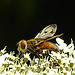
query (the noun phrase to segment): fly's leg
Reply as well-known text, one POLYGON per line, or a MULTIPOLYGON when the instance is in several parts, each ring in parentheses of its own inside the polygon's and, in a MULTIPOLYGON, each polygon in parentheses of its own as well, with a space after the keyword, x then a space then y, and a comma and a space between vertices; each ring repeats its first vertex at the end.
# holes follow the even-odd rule
MULTIPOLYGON (((43 50, 38 50, 40 51, 35 52, 36 55, 40 58, 40 55, 38 54, 42 54, 44 56, 48 56, 52 58, 57 64, 58 65, 59 65, 58 61, 55 60, 51 55, 43 53, 40 52, 43 50)), ((34 52, 28 49, 27 50, 27 51, 33 54, 34 54, 34 53, 34 52)))
POLYGON ((28 52, 34 54, 36 54, 39 59, 40 57, 39 52, 34 52, 28 49, 27 50, 28 52))
POLYGON ((38 52, 34 53, 37 55, 39 59, 41 58, 38 52))
POLYGON ((34 52, 28 49, 25 51, 29 51, 28 52, 33 54, 34 52))
POLYGON ((39 58, 40 60, 41 56, 39 54, 44 50, 42 49, 37 48, 39 49, 35 51, 35 53, 39 58))
POLYGON ((41 53, 39 54, 42 54, 44 56, 48 56, 52 58, 57 64, 58 65, 59 65, 58 61, 57 61, 52 57, 50 56, 52 55, 41 53))

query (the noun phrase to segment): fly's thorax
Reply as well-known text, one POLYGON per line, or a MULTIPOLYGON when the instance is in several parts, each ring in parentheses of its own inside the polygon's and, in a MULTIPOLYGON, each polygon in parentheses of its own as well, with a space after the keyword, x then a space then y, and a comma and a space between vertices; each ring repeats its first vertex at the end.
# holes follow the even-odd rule
POLYGON ((31 40, 27 40, 27 44, 33 45, 38 43, 38 42, 42 40, 39 39, 29 39, 31 40))
POLYGON ((27 40, 27 44, 34 44, 35 39, 29 39, 31 40, 27 40))

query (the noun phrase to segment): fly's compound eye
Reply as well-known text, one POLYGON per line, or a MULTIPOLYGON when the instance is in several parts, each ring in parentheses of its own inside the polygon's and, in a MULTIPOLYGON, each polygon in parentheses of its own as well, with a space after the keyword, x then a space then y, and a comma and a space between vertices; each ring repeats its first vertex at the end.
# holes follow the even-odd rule
POLYGON ((27 45, 26 41, 24 40, 22 40, 21 43, 21 47, 22 49, 26 49, 27 45))

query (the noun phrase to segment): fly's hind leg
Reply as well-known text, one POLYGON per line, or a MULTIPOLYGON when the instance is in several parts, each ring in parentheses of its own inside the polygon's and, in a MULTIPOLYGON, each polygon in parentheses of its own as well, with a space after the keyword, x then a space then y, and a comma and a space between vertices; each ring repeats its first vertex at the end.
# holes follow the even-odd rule
POLYGON ((41 54, 44 56, 48 56, 52 58, 57 64, 59 66, 58 60, 57 62, 52 56, 48 54, 40 53, 41 54))

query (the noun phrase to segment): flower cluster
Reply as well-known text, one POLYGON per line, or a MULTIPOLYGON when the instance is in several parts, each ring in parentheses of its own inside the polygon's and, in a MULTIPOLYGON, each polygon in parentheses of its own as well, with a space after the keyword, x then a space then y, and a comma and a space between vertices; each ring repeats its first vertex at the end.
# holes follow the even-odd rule
POLYGON ((67 45, 67 44, 63 42, 65 41, 59 38, 56 38, 56 40, 57 44, 56 44, 59 48, 61 53, 57 53, 53 51, 52 50, 50 55, 61 65, 58 66, 56 65, 54 60, 48 56, 48 57, 45 56, 44 58, 43 56, 39 59, 40 58, 35 58, 35 55, 32 60, 30 57, 30 53, 28 53, 24 54, 24 55, 21 59, 18 55, 14 56, 15 52, 10 52, 9 55, 6 51, 6 45, 0 52, 0 75, 31 75, 29 74, 36 75, 75 75, 75 53, 73 41, 71 38, 71 44, 67 45), (29 65, 26 63, 29 62, 29 65))

